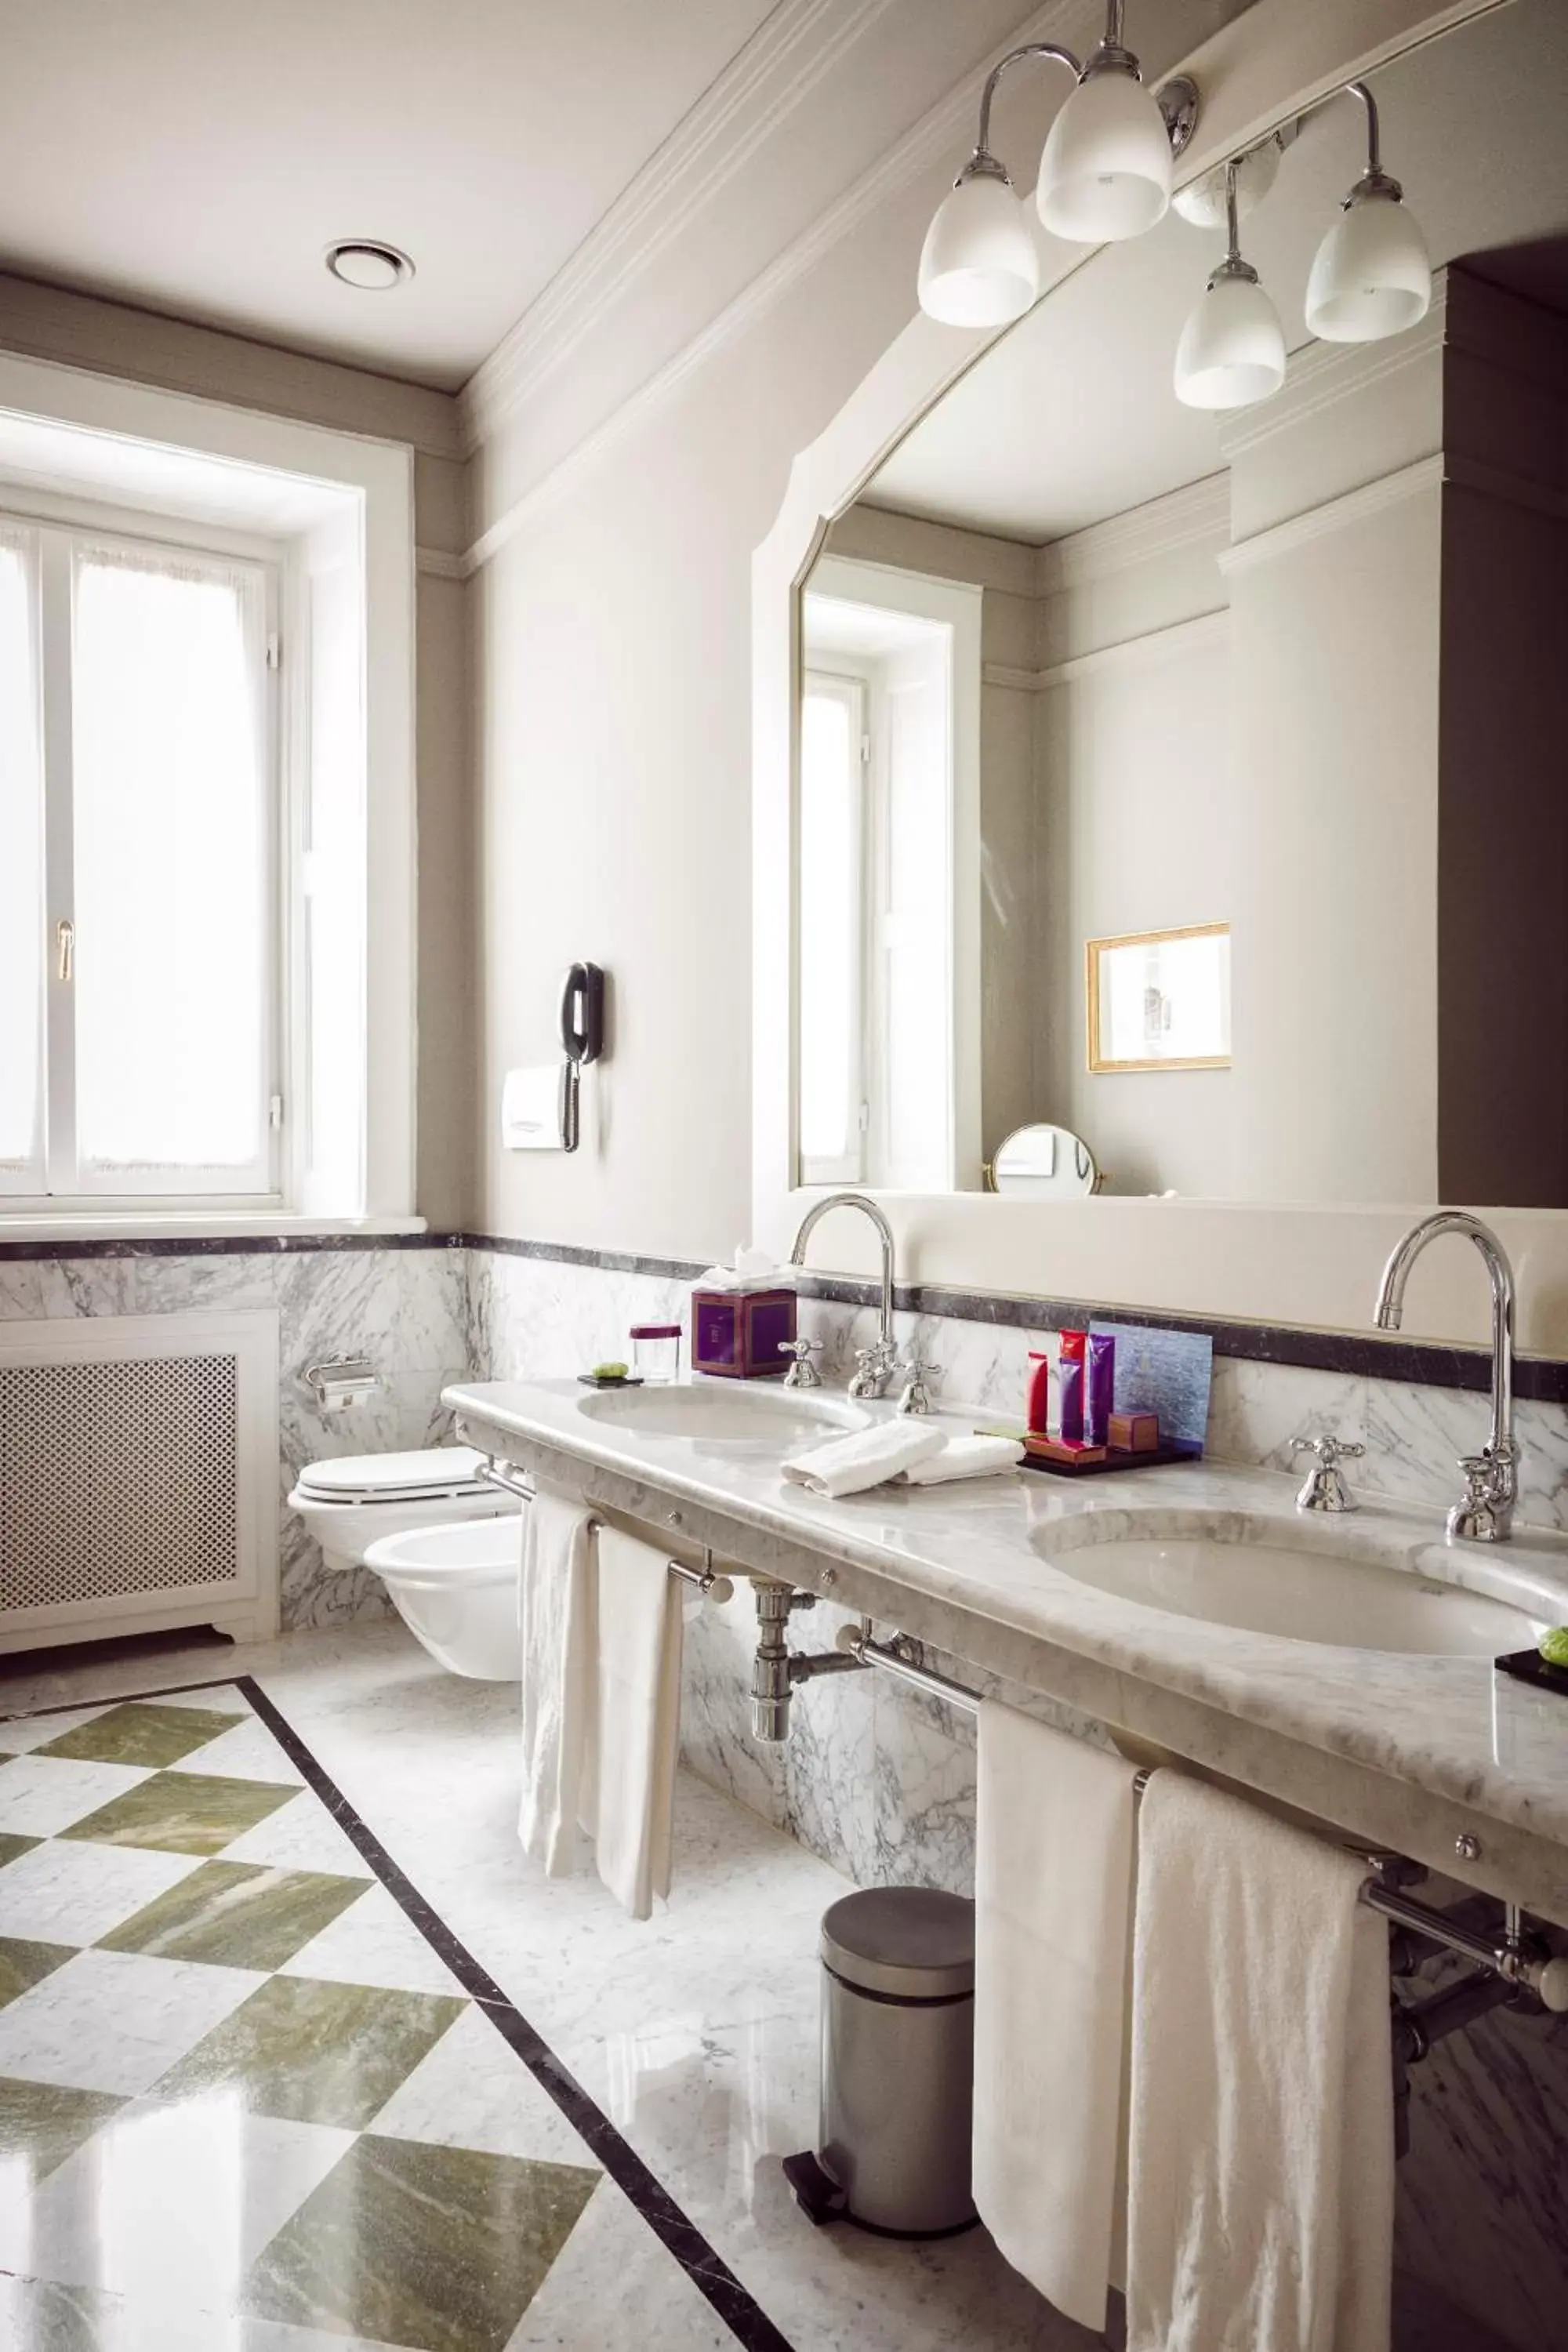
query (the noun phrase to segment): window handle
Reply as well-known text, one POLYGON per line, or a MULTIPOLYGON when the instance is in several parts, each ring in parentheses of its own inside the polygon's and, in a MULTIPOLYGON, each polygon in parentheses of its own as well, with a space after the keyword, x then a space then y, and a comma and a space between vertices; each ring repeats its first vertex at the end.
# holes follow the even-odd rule
POLYGON ((73 977, 74 957, 74 923, 68 919, 61 919, 57 925, 57 962, 58 977, 62 983, 69 983, 73 977))

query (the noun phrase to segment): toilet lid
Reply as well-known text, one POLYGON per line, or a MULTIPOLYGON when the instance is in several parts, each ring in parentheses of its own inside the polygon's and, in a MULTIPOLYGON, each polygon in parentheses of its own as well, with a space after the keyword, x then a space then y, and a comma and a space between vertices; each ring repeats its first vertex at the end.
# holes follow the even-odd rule
POLYGON ((450 1446, 423 1450, 322 1461, 309 1465, 300 1474, 299 1491, 313 1498, 337 1502, 387 1502, 488 1491, 478 1475, 482 1457, 468 1447, 450 1446))

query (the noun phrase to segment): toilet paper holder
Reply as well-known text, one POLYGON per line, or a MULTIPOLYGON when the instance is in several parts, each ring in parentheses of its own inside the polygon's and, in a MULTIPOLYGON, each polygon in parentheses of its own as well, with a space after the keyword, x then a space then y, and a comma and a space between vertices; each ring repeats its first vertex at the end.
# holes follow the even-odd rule
POLYGON ((314 1394, 321 1411, 331 1413, 367 1402, 381 1388, 381 1380, 373 1364, 362 1356, 323 1360, 306 1368, 302 1376, 304 1383, 314 1394))

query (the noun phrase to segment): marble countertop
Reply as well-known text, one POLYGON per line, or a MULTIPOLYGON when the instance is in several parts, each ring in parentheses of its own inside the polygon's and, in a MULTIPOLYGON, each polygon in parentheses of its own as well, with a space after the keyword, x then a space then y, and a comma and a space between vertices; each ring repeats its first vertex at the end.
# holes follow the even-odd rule
MULTIPOLYGON (((1440 1517, 1373 1503, 1341 1518, 1296 1515, 1294 1478, 1198 1461, 1071 1484, 1026 1471, 945 1487, 881 1488, 834 1502, 782 1479, 779 1444, 664 1436, 590 1417, 578 1382, 458 1384, 445 1391, 467 1440, 542 1471, 578 1465, 576 1486, 656 1524, 668 1524, 664 1496, 686 1505, 692 1535, 724 1550, 726 1529, 740 1537, 731 1556, 876 1614, 880 1634, 903 1622, 924 1638, 1136 1730, 1142 1718, 1131 1694, 1164 1695, 1290 1744, 1296 1762, 1287 1779, 1248 1770, 1244 1751, 1203 1757, 1196 1741, 1171 1740, 1205 1761, 1380 1837, 1408 1825, 1401 1848, 1473 1883, 1511 1892, 1527 1860, 1525 1899, 1568 1925, 1568 1703, 1496 1673, 1489 1658, 1354 1650, 1193 1619, 1095 1588, 1053 1561, 1053 1530, 1111 1511, 1148 1536, 1201 1533, 1203 1515, 1255 1515, 1320 1548, 1406 1562, 1421 1576, 1499 1594, 1498 1573, 1528 1580, 1541 1619, 1568 1622, 1568 1538, 1527 1530, 1504 1548, 1447 1545, 1440 1517), (1470 1869, 1454 1863, 1456 1808, 1511 1832, 1470 1869), (1441 1818, 1352 1803, 1368 1776, 1444 1803, 1441 1818), (1358 1769, 1335 1789, 1301 1769, 1302 1751, 1358 1769), (1060 1670, 1067 1661, 1110 1671, 1074 1682, 1060 1670), (804 1556, 829 1570, 803 1575, 804 1556)), ((1163 1737, 1158 1707, 1150 1736, 1163 1737)))

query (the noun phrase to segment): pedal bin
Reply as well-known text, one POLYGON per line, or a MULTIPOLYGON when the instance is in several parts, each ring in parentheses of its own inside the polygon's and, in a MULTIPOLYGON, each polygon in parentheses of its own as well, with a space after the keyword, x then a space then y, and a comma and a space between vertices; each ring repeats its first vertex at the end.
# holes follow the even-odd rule
POLYGON ((844 2218, 877 2233, 905 2238, 942 2237, 973 2226, 977 2219, 971 2192, 974 1910, 971 1901, 931 1889, 885 1888, 851 1893, 830 1906, 822 1921, 821 2092, 818 2152, 785 2158, 784 2170, 798 2201, 814 2222, 844 2218))

